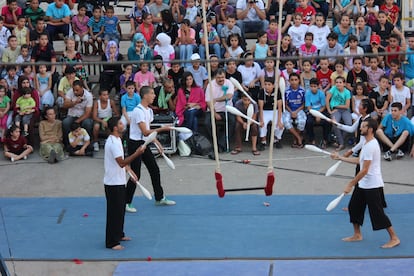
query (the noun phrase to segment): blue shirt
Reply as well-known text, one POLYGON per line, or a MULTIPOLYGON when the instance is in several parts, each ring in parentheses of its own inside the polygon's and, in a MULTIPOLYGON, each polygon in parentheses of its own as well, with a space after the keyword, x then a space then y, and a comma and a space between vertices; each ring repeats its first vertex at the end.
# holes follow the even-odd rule
POLYGON ((303 106, 305 99, 305 92, 303 88, 299 86, 297 90, 294 90, 290 87, 286 90, 285 95, 286 105, 289 107, 292 112, 296 111, 296 110, 302 106, 303 106))
POLYGON ((100 17, 99 21, 95 21, 97 20, 93 17, 92 16, 89 20, 87 25, 92 28, 92 32, 95 33, 96 33, 100 32, 102 27, 105 26, 105 21, 103 17, 100 17))
POLYGON ((104 33, 107 34, 114 34, 118 33, 117 26, 119 24, 119 20, 118 17, 114 16, 113 16, 110 18, 106 16, 104 16, 105 25, 105 29, 104 33))
POLYGON ((350 28, 349 29, 347 33, 345 34, 342 33, 339 28, 339 25, 338 25, 333 28, 333 32, 337 33, 338 35, 338 43, 342 45, 343 47, 347 42, 350 34, 351 35, 352 33, 352 27, 350 28))
POLYGON ((55 4, 56 3, 52 3, 50 4, 49 4, 47 9, 46 12, 46 16, 50 17, 54 19, 62 19, 71 15, 71 12, 67 4, 62 4, 64 5, 60 8, 57 8, 55 4))
POLYGON ((305 105, 306 107, 310 107, 315 110, 319 110, 323 107, 324 107, 326 102, 325 99, 325 95, 323 91, 319 89, 318 90, 315 94, 311 90, 307 90, 305 94, 305 105))
POLYGON ((383 119, 381 123, 381 124, 384 128, 384 132, 388 138, 395 138, 400 136, 401 135, 403 131, 407 130, 409 132, 410 136, 414 134, 414 126, 411 122, 406 116, 402 116, 399 120, 395 120, 393 119, 391 114, 387 114, 383 119))
POLYGON ((407 79, 413 79, 414 77, 414 49, 407 48, 407 52, 406 56, 408 63, 406 64, 404 64, 404 69, 405 75, 407 79))
POLYGON ((138 93, 134 93, 132 97, 129 97, 128 92, 121 97, 121 107, 123 108, 125 107, 127 112, 129 112, 133 111, 135 107, 136 107, 140 104, 141 100, 140 95, 139 97, 138 93))

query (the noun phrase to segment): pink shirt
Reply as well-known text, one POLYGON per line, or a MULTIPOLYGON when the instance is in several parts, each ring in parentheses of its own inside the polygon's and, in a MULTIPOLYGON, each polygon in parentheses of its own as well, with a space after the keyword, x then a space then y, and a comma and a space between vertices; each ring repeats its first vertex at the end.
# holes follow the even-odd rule
POLYGON ((76 34, 83 34, 88 33, 89 28, 88 27, 89 17, 85 15, 82 21, 79 20, 78 15, 76 15, 72 18, 72 22, 73 30, 76 34))
MULTIPOLYGON (((192 39, 192 43, 190 43, 194 45, 196 42, 195 38, 195 34, 196 34, 194 29, 192 28, 190 28, 190 38, 192 39)), ((181 36, 181 29, 179 29, 178 32, 178 37, 180 40, 181 36)), ((181 41, 180 44, 181 46, 181 41)))
POLYGON ((187 100, 183 89, 181 87, 178 91, 177 95, 176 112, 177 115, 179 120, 179 124, 182 125, 184 121, 184 117, 185 105, 188 103, 198 103, 203 111, 207 110, 206 109, 206 104, 204 92, 200 87, 192 87, 189 95, 188 100, 187 100))
MULTIPOLYGON (((4 23, 9 24, 16 24, 13 19, 13 16, 11 12, 10 11, 8 6, 3 6, 1 12, 1 14, 4 18, 4 23)), ((16 17, 19 17, 17 16, 22 15, 22 9, 19 7, 18 6, 16 13, 16 17)))
POLYGON ((136 73, 134 77, 134 82, 138 83, 140 87, 144 86, 148 86, 152 85, 155 81, 155 79, 154 74, 150 71, 148 71, 144 74, 140 71, 136 73))

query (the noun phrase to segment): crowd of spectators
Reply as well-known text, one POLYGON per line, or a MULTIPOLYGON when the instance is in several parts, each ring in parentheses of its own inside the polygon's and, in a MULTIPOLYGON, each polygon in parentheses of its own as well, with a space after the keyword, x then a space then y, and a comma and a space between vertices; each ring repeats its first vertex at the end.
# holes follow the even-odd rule
MULTIPOLYGON (((178 118, 177 123, 198 132, 199 119, 204 117, 207 131, 211 122, 208 112, 214 112, 218 124, 223 121, 227 132, 219 137, 220 150, 229 150, 229 141, 233 145, 235 129, 237 134, 236 145, 233 154, 240 152, 240 132, 248 126, 240 118, 226 113, 225 105, 234 105, 246 114, 248 105, 256 102, 254 115, 260 123, 259 130, 254 127, 250 133, 255 141, 252 150, 255 155, 267 147, 267 128, 272 119, 268 114, 273 108, 274 83, 278 75, 286 81, 286 91, 277 94, 277 125, 275 133, 275 145, 280 148, 284 128, 294 135, 293 148, 302 148, 305 142, 326 148, 330 144, 340 151, 353 142, 353 138, 347 140, 342 130, 333 125, 333 136, 331 126, 321 122, 309 113, 309 109, 315 109, 346 125, 351 125, 359 119, 359 107, 362 99, 371 98, 375 108, 371 115, 386 124, 387 113, 397 113, 400 109, 402 117, 410 115, 414 70, 414 36, 405 37, 400 29, 401 7, 392 0, 339 0, 334 3, 332 28, 327 25, 330 4, 323 0, 236 0, 221 0, 205 1, 206 30, 203 26, 203 9, 196 0, 136 0, 127 17, 130 25, 130 33, 122 34, 120 17, 108 1, 84 0, 75 5, 69 0, 54 0, 45 11, 40 8, 38 0, 33 0, 27 5, 16 0, 7 0, 7 5, 2 8, 0 20, 0 55, 2 60, 0 83, 0 128, 2 139, 9 140, 17 134, 14 124, 22 129, 21 134, 29 145, 34 142, 33 127, 43 114, 50 123, 54 122, 46 112, 51 107, 58 107, 58 115, 62 120, 62 134, 57 133, 53 141, 62 142, 71 155, 93 155, 93 150, 99 150, 98 133, 112 115, 122 114, 125 124, 129 123, 128 113, 140 102, 139 90, 146 85, 155 89, 156 97, 152 105, 154 112, 171 114, 178 118), (84 55, 100 55, 103 64, 99 82, 100 86, 99 98, 94 100, 89 88, 87 72, 82 64, 84 55), (65 38, 65 48, 59 59, 53 43, 59 33, 65 38), (254 100, 249 102, 241 98, 242 93, 228 80, 234 77, 254 100), (323 138, 317 142, 313 131, 314 125, 324 124, 323 138), (126 53, 121 53, 120 42, 126 35, 132 42, 126 53), (278 69, 275 62, 277 40, 281 40, 280 55, 282 59, 278 69), (246 42, 246 33, 257 33, 257 41, 250 46, 246 42), (278 26, 279 4, 283 5, 282 25, 278 26), (206 58, 210 62, 212 82, 208 81, 206 58), (62 77, 55 68, 57 60, 63 63, 62 77), (114 88, 115 102, 108 98, 114 88), (215 110, 209 110, 208 104, 211 100, 215 110), (8 129, 13 129, 13 136, 6 134, 8 129), (207 56, 206 44, 211 55, 207 56)), ((41 153, 51 163, 61 159, 59 149, 49 147, 49 154, 41 153)), ((385 142, 392 154, 399 153, 400 148, 385 142)), ((414 134, 414 127, 407 129, 409 142, 414 134)), ((394 131, 392 141, 397 141, 402 132, 394 131)), ((392 123, 401 117, 394 115, 392 123)), ((410 151, 405 146, 402 151, 410 151)))

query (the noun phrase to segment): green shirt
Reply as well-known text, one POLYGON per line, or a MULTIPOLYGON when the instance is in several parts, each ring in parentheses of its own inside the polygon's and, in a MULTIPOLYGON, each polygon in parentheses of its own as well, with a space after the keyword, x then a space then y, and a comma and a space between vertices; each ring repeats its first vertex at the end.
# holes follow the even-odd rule
POLYGON ((0 108, 6 108, 8 103, 10 103, 11 100, 10 99, 8 96, 4 96, 2 100, 1 102, 0 100, 0 108))
POLYGON ((29 17, 34 28, 36 24, 38 19, 45 16, 45 14, 44 10, 39 7, 37 7, 39 8, 35 11, 34 12, 30 6, 29 7, 25 9, 24 14, 28 19, 29 17))
POLYGON ((24 98, 24 96, 20 96, 22 97, 19 97, 15 104, 19 106, 19 111, 24 112, 30 111, 31 110, 36 106, 36 102, 35 101, 32 97, 30 98, 24 98))

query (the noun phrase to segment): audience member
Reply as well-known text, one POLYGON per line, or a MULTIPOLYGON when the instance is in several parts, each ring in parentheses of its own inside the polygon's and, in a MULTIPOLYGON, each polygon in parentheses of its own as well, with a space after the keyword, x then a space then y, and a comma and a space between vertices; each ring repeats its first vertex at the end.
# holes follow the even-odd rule
POLYGON ((47 21, 48 19, 47 26, 47 30, 50 35, 51 41, 52 41, 58 33, 62 33, 64 37, 69 36, 69 30, 71 19, 71 13, 70 9, 68 5, 64 3, 64 0, 54 0, 54 3, 49 4, 46 13, 47 21))
POLYGON ((24 11, 24 16, 27 18, 28 22, 28 26, 30 30, 34 30, 36 25, 37 25, 37 21, 45 16, 45 11, 40 7, 39 6, 39 0, 31 0, 29 5, 24 11))
MULTIPOLYGON (((115 41, 118 45, 120 41, 121 40, 122 34, 120 23, 120 21, 118 17, 114 15, 114 7, 112 6, 106 6, 105 10, 104 23, 104 43, 106 44, 110 41, 115 41)), ((142 33, 145 29, 139 29, 142 33)), ((152 30, 151 35, 153 31, 153 27, 151 23, 152 30)))
POLYGON ((142 17, 144 13, 150 14, 150 11, 144 0, 135 0, 135 2, 130 12, 129 16, 131 29, 130 30, 130 36, 133 37, 136 32, 136 29, 138 25, 142 23, 142 17))
MULTIPOLYGON (((313 34, 314 36, 313 44, 317 47, 318 51, 319 51, 323 48, 328 44, 327 40, 327 36, 329 35, 331 31, 329 27, 326 23, 324 15, 320 13, 317 13, 315 17, 315 24, 310 26, 309 27, 307 31, 313 34)), ((325 0, 320 1, 326 4, 325 0)), ((314 1, 312 1, 313 5, 314 1)))
POLYGON ((283 124, 288 131, 294 136, 294 141, 291 148, 304 148, 302 133, 305 128, 306 124, 306 113, 304 112, 305 98, 305 93, 304 89, 300 85, 300 77, 297 73, 293 73, 289 75, 289 79, 290 87, 286 89, 284 97, 286 104, 286 111, 283 112, 282 117, 283 124), (295 121, 296 127, 293 124, 295 121))
POLYGON ((3 17, 4 21, 4 26, 8 28, 11 32, 17 26, 18 18, 22 14, 22 10, 18 5, 17 0, 7 0, 7 5, 2 7, 1 12, 1 16, 3 17))
POLYGON ((39 128, 40 146, 39 153, 42 159, 46 161, 51 164, 61 161, 65 158, 62 142, 63 137, 62 130, 62 122, 56 119, 56 115, 55 111, 53 107, 49 107, 44 110, 44 119, 39 124, 39 128))
POLYGON ((393 77, 393 82, 395 84, 391 86, 388 100, 391 106, 391 108, 393 103, 397 102, 401 103, 402 107, 402 114, 407 115, 407 111, 411 106, 411 96, 410 89, 404 85, 404 78, 403 74, 399 73, 396 73, 393 77))
POLYGON ((330 131, 330 127, 329 123, 325 120, 323 120, 318 117, 314 117, 309 111, 314 110, 318 111, 326 115, 330 115, 326 111, 326 101, 325 94, 319 87, 319 80, 316 78, 312 78, 310 81, 310 88, 306 90, 305 95, 305 105, 307 117, 305 127, 307 136, 311 144, 315 145, 316 144, 314 131, 315 125, 321 125, 323 130, 323 135, 322 139, 319 144, 322 149, 326 149, 329 138, 330 131))
POLYGON ((343 47, 342 45, 338 43, 338 34, 334 32, 331 32, 327 37, 328 43, 320 50, 319 55, 323 57, 328 57, 329 64, 333 69, 335 62, 337 56, 342 56, 343 54, 343 47))
MULTIPOLYGON (((326 108, 332 119, 339 123, 342 121, 344 125, 352 125, 352 118, 350 110, 351 98, 351 93, 345 86, 345 79, 340 76, 336 78, 335 85, 327 92, 326 97, 326 108)), ((336 151, 340 151, 345 149, 345 143, 344 134, 342 130, 335 126, 334 125, 334 130, 337 140, 337 142, 333 145, 336 147, 336 151)))
POLYGON ((382 148, 385 153, 383 158, 388 161, 392 161, 394 153, 397 159, 404 157, 405 153, 409 151, 410 141, 414 133, 414 126, 408 118, 404 114, 402 103, 396 102, 391 104, 391 113, 386 115, 382 120, 380 125, 376 133, 377 136, 382 145, 382 148))
POLYGON ((379 85, 374 88, 373 88, 372 92, 368 95, 369 97, 373 102, 375 111, 371 114, 372 118, 376 119, 379 121, 388 113, 389 101, 388 102, 389 94, 389 82, 388 78, 384 75, 380 77, 379 81, 379 85))
POLYGON ((275 138, 274 142, 276 148, 282 148, 281 141, 284 129, 284 126, 282 122, 283 102, 282 94, 278 88, 277 93, 274 88, 275 84, 275 78, 271 77, 264 77, 264 87, 260 91, 258 97, 259 118, 260 128, 260 143, 258 144, 259 150, 263 151, 267 144, 267 132, 269 123, 273 123, 273 116, 274 104, 276 103, 275 125, 275 129, 273 134, 275 138), (276 100, 274 92, 276 94, 276 100))
POLYGON ((17 26, 13 29, 12 34, 16 36, 17 40, 17 45, 20 46, 27 44, 30 42, 30 38, 29 36, 30 32, 28 28, 26 26, 26 16, 25 18, 22 14, 18 17, 17 26))
POLYGON ((52 76, 49 71, 47 73, 47 68, 45 64, 41 64, 40 63, 38 72, 35 77, 35 88, 38 92, 40 97, 40 110, 44 110, 47 107, 53 107, 55 100, 54 102, 54 97, 51 89, 52 87, 52 76))
POLYGON ((197 45, 196 44, 196 33, 194 29, 190 27, 190 22, 188 19, 184 19, 178 31, 178 39, 179 53, 180 53, 179 57, 182 61, 182 64, 181 62, 182 67, 187 67, 191 64, 189 62, 193 53, 193 52, 197 45))
POLYGON ((106 90, 99 90, 99 97, 94 103, 92 113, 92 119, 94 120, 93 133, 93 148, 95 152, 99 152, 99 134, 101 130, 108 132, 108 121, 112 116, 119 117, 119 113, 117 109, 113 100, 109 98, 109 92, 106 90))
POLYGON ((174 81, 170 78, 166 78, 163 82, 163 85, 156 88, 155 89, 156 97, 151 107, 153 109, 154 113, 174 113, 176 109, 177 95, 174 85, 174 81))
POLYGON ((175 51, 174 46, 170 45, 175 43, 171 41, 171 37, 164 33, 159 33, 156 37, 156 44, 154 48, 154 55, 159 55, 163 58, 163 62, 169 67, 171 66, 171 61, 175 60, 175 51))
MULTIPOLYGON (((252 149, 251 150, 254 156, 260 155, 260 151, 257 150, 257 146, 258 128, 257 124, 249 122, 245 119, 240 116, 236 116, 235 128, 234 139, 234 148, 231 152, 232 155, 236 155, 242 151, 242 138, 245 131, 247 132, 247 128, 249 128, 249 137, 246 132, 246 137, 245 141, 251 140, 252 149)), ((250 98, 248 98, 246 94, 241 95, 241 99, 236 102, 235 107, 241 112, 246 115, 247 115, 249 108, 253 108, 253 113, 251 118, 254 120, 257 120, 258 112, 258 107, 256 103, 251 102, 250 98)))
POLYGON ((67 148, 70 156, 88 156, 93 157, 93 149, 90 136, 86 130, 80 126, 80 124, 74 121, 71 125, 69 134, 68 135, 68 141, 69 143, 67 148))
POLYGON ((278 20, 279 16, 279 4, 281 1, 283 6, 282 15, 282 26, 278 26, 278 28, 281 28, 281 33, 283 34, 287 33, 288 28, 291 26, 292 20, 292 16, 295 12, 296 6, 295 7, 295 2, 284 0, 273 0, 268 6, 269 8, 267 13, 269 21, 270 20, 278 20))
POLYGON ((226 111, 226 105, 233 106, 231 99, 232 99, 234 91, 234 87, 232 83, 225 78, 226 74, 224 69, 219 69, 214 80, 207 85, 205 97, 209 109, 205 116, 205 126, 206 124, 209 138, 212 139, 211 124, 212 126, 211 116, 210 112, 213 112, 215 118, 217 130, 217 141, 220 152, 225 151, 228 145, 227 140, 231 141, 233 137, 235 122, 235 116, 232 114, 226 111), (209 108, 214 105, 214 111, 209 108), (228 131, 228 135, 226 135, 226 127, 228 131))
POLYGON ((115 62, 123 61, 123 56, 119 51, 118 46, 115 41, 109 41, 106 47, 105 52, 102 56, 103 66, 103 70, 100 75, 100 84, 101 88, 108 90, 110 92, 114 87, 116 91, 120 91, 120 84, 119 80, 122 73, 122 65, 115 62))
POLYGON ((316 11, 312 5, 309 5, 309 0, 300 0, 298 1, 298 5, 296 8, 295 12, 298 13, 302 14, 302 19, 303 17, 302 23, 308 26, 312 25, 315 23, 315 19, 316 11))
POLYGON ((3 138, 4 139, 6 134, 6 130, 7 130, 9 125, 8 123, 11 99, 7 96, 6 89, 5 87, 0 85, 0 142, 3 142, 3 138))
POLYGON ((73 82, 72 88, 66 93, 63 107, 68 110, 67 117, 62 121, 63 137, 64 145, 68 148, 69 144, 68 135, 71 129, 73 122, 80 124, 88 133, 92 133, 93 124, 93 120, 91 118, 93 103, 93 97, 91 93, 84 88, 81 81, 78 80, 73 82))
POLYGON ((153 57, 153 65, 151 68, 151 72, 153 73, 155 80, 154 85, 153 83, 154 88, 156 88, 163 85, 164 80, 168 78, 168 71, 169 67, 166 66, 163 62, 162 56, 158 55, 153 57))
POLYGON ((121 119, 124 125, 127 127, 130 125, 130 117, 134 108, 138 106, 141 102, 141 98, 139 94, 135 89, 136 87, 134 82, 132 81, 127 81, 125 87, 126 85, 126 89, 127 93, 124 94, 121 98, 121 109, 122 115, 121 119))
POLYGON ((176 114, 178 118, 178 125, 186 127, 190 129, 194 132, 198 132, 198 118, 201 117, 206 110, 206 104, 204 91, 196 84, 192 75, 191 72, 184 72, 181 81, 181 86, 177 93, 176 114))
POLYGON ((26 160, 29 154, 33 152, 33 148, 27 143, 27 139, 23 136, 21 134, 20 128, 14 124, 8 129, 3 145, 4 147, 4 156, 14 162, 22 159, 26 160))
POLYGON ((103 16, 102 15, 102 11, 100 7, 96 6, 93 10, 93 15, 89 20, 87 25, 89 29, 89 39, 88 43, 92 48, 92 55, 94 55, 98 54, 102 55, 103 51, 102 49, 105 27, 105 20, 103 16))
POLYGON ((268 27, 268 21, 266 18, 266 13, 264 4, 262 0, 253 1, 247 0, 237 0, 236 9, 236 14, 238 19, 237 24, 241 30, 242 36, 246 33, 253 32, 260 30, 266 31, 268 27))
POLYGON ((308 26, 304 24, 302 24, 302 20, 303 20, 302 14, 296 12, 293 16, 293 24, 288 30, 288 34, 289 34, 291 38, 291 42, 298 52, 299 47, 304 43, 305 35, 308 30, 308 26))
POLYGON ((147 42, 144 37, 142 33, 136 33, 133 37, 132 41, 127 53, 128 59, 131 62, 133 62, 133 73, 137 72, 139 68, 139 64, 134 61, 140 61, 149 60, 153 59, 153 53, 152 48, 148 47, 147 42))
POLYGON ((255 101, 258 97, 258 93, 260 89, 260 81, 261 69, 258 63, 254 61, 253 54, 250 52, 245 52, 243 58, 245 59, 244 64, 239 65, 237 69, 242 75, 242 82, 241 84, 244 90, 250 92, 250 93, 255 101))

